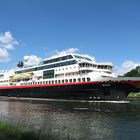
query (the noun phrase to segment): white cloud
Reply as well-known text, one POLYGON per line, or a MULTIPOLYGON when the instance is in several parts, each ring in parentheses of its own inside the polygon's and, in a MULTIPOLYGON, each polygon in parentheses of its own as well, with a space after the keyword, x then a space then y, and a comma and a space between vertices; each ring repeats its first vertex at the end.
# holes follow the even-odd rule
POLYGON ((24 56, 23 61, 24 59, 24 65, 26 66, 30 66, 39 64, 41 62, 42 58, 40 58, 35 55, 32 55, 28 56, 24 56))
POLYGON ((61 51, 56 50, 56 54, 58 55, 62 55, 72 53, 74 53, 78 51, 78 48, 69 48, 69 49, 61 51))
POLYGON ((78 48, 71 48, 61 51, 55 50, 55 54, 50 57, 51 58, 52 58, 63 55, 71 53, 75 53, 75 52, 79 51, 78 48))
POLYGON ((140 62, 134 62, 130 60, 128 60, 124 62, 119 66, 116 66, 114 69, 115 73, 119 75, 122 75, 130 71, 140 65, 140 62))
POLYGON ((8 62, 10 60, 8 51, 4 48, 0 48, 0 62, 8 62))
POLYGON ((18 46, 18 43, 14 37, 12 36, 11 32, 7 31, 9 32, 6 32, 2 34, 0 34, 0 62, 8 62, 10 59, 10 55, 9 50, 13 50, 14 49, 17 44, 18 46))

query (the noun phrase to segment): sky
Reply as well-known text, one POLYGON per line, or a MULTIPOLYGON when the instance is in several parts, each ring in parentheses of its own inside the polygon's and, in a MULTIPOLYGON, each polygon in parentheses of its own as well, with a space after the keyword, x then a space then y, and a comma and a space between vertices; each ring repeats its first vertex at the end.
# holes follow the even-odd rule
POLYGON ((94 58, 98 62, 112 62, 114 67, 114 71, 119 75, 124 73, 135 67, 140 64, 140 0, 0 0, 0 70, 15 68, 17 63, 24 58, 32 59, 32 61, 37 61, 49 57, 57 52, 66 51, 70 51, 82 54, 87 54, 94 58))

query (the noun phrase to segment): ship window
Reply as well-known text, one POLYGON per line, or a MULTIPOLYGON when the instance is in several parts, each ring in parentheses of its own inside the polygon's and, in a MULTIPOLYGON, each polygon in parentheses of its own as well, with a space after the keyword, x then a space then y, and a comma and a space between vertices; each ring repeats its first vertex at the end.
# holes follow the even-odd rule
POLYGON ((44 71, 43 74, 43 78, 45 79, 54 78, 54 70, 46 70, 48 71, 44 71))
MULTIPOLYGON (((19 74, 22 73, 35 71, 40 70, 52 68, 64 66, 69 65, 75 64, 78 62, 75 60, 70 60, 70 61, 58 63, 59 64, 54 64, 43 66, 38 67, 34 68, 30 69, 32 68, 24 70, 16 71, 15 74, 19 74)), ((72 56, 71 55, 71 57, 72 57, 72 56)))
POLYGON ((83 73, 85 73, 85 71, 80 71, 83 73))
POLYGON ((60 61, 70 59, 74 58, 70 55, 67 56, 61 57, 49 60, 44 61, 43 64, 46 64, 60 61))
POLYGON ((85 78, 82 78, 82 81, 85 82, 85 78))
POLYGON ((64 80, 62 80, 62 83, 64 83, 64 80))
POLYGON ((49 81, 49 84, 51 84, 51 81, 49 81))
POLYGON ((48 83, 46 80, 46 85, 48 83))
POLYGON ((42 67, 37 67, 37 70, 42 70, 44 68, 42 67))
POLYGON ((2 74, 1 73, 0 78, 3 78, 5 76, 2 74))
POLYGON ((55 80, 55 84, 57 84, 57 80, 55 80))
POLYGON ((58 79, 58 83, 61 83, 60 79, 59 81, 58 79))
POLYGON ((72 79, 69 79, 69 82, 72 82, 72 79))
POLYGON ((54 81, 52 81, 52 84, 54 84, 54 81))
POLYGON ((76 79, 73 79, 73 82, 76 82, 76 79))
POLYGON ((66 78, 65 82, 68 83, 68 80, 66 78))
POLYGON ((90 81, 90 78, 88 76, 87 81, 90 81))
POLYGON ((43 81, 43 84, 45 84, 45 81, 43 81))
POLYGON ((78 78, 78 82, 81 82, 81 80, 82 79, 78 78))

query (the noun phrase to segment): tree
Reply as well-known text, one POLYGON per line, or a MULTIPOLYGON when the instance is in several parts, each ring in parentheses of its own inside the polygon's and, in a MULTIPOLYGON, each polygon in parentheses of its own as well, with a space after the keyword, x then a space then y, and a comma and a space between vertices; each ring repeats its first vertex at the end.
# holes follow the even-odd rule
POLYGON ((125 75, 124 73, 124 77, 140 77, 140 66, 137 67, 129 72, 128 71, 125 75))

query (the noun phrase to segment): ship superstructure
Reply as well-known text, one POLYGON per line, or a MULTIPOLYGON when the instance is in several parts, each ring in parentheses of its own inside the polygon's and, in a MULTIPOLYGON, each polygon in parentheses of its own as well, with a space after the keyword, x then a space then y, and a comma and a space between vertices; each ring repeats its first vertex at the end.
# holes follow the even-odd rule
POLYGON ((37 65, 36 66, 28 67, 23 67, 17 70, 15 70, 15 74, 12 78, 11 76, 11 82, 13 79, 13 83, 12 81, 11 85, 25 85, 44 84, 52 84, 63 83, 78 82, 82 82, 99 80, 99 78, 108 77, 113 77, 112 70, 112 64, 110 63, 97 63, 89 58, 87 57, 75 54, 65 54, 67 55, 63 55, 55 57, 48 59, 46 59, 37 65))
POLYGON ((136 91, 140 85, 140 79, 121 78, 117 78, 112 72, 112 67, 113 67, 111 63, 98 63, 86 56, 77 54, 62 54, 64 55, 55 56, 48 59, 42 60, 39 64, 32 66, 24 66, 24 62, 20 62, 17 69, 10 73, 0 74, 0 95, 15 96, 30 97, 53 98, 58 98, 79 99, 105 99, 112 100, 124 99, 130 93, 128 92, 136 91), (2 84, 1 80, 5 80, 5 83, 2 84))

